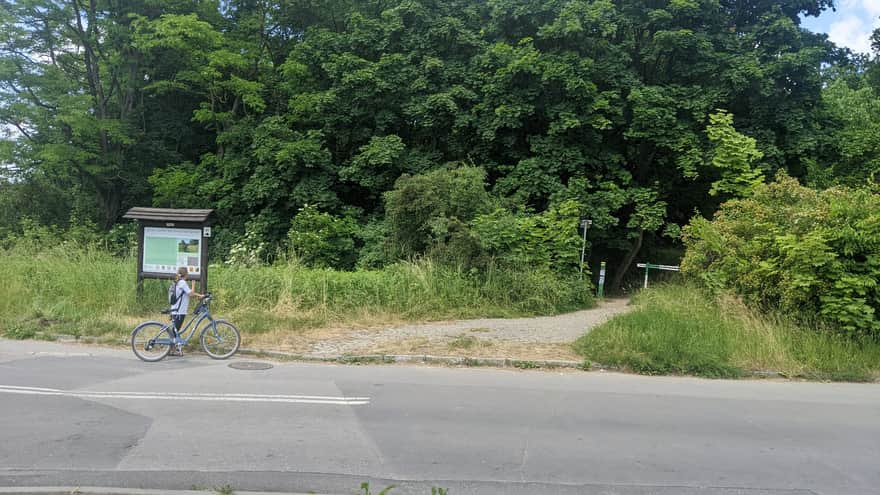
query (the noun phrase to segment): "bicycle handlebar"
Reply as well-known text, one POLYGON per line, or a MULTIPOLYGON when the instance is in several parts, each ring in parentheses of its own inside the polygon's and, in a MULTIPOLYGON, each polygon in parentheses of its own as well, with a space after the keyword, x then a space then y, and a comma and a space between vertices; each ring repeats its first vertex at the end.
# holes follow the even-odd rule
MULTIPOLYGON (((195 307, 197 308, 201 307, 199 306, 207 305, 207 303, 211 301, 213 297, 212 293, 209 292, 205 294, 200 303, 195 307)), ((171 314, 171 308, 161 309, 161 314, 171 314)))

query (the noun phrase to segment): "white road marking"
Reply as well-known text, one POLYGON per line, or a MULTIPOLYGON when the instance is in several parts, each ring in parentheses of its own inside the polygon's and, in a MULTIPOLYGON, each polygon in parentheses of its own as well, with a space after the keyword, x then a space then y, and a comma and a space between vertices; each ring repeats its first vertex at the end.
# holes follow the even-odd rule
POLYGON ((93 353, 83 352, 67 352, 45 351, 35 351, 30 353, 31 355, 38 356, 63 357, 93 357, 93 353))
POLYGON ((260 394, 215 394, 193 393, 153 392, 113 392, 91 391, 67 391, 58 389, 4 385, 0 385, 0 393, 28 395, 58 396, 79 398, 102 399, 139 399, 239 402, 291 403, 337 405, 367 405, 371 402, 369 397, 343 397, 321 396, 260 394))

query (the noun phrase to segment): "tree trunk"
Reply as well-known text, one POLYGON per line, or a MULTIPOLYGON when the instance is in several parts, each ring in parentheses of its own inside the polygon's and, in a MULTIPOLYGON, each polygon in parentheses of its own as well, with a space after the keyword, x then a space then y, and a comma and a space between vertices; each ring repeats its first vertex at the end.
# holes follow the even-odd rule
POLYGON ((619 291, 624 275, 628 270, 637 254, 640 250, 644 236, 644 230, 640 228, 638 236, 628 252, 615 271, 614 277, 608 291, 613 294, 619 293, 619 291))
POLYGON ((121 212, 122 202, 122 192, 116 184, 107 184, 103 186, 99 185, 96 188, 100 209, 102 223, 101 227, 108 230, 116 223, 121 212))

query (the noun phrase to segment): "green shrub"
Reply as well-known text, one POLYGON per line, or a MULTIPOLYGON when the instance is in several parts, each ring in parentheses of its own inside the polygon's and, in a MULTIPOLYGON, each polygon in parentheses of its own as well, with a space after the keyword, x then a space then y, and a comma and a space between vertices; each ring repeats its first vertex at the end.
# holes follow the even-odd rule
POLYGON ((697 217, 684 230, 684 240, 687 250, 681 267, 686 276, 699 280, 714 290, 733 289, 752 305, 780 310, 786 315, 823 320, 838 332, 846 335, 880 337, 880 286, 880 196, 866 189, 836 188, 819 191, 800 186, 795 179, 780 175, 776 182, 758 187, 751 198, 733 200, 724 204, 711 222, 697 217))
POLYGON ((405 257, 417 254, 425 254, 434 246, 447 243, 452 237, 465 238, 466 224, 477 215, 491 210, 492 199, 485 187, 485 170, 474 167, 445 168, 414 176, 402 175, 396 182, 393 190, 385 193, 386 217, 394 246, 405 257))
POLYGON ((377 269, 393 262, 394 251, 393 246, 390 240, 390 233, 388 223, 382 219, 374 219, 361 226, 356 232, 362 246, 358 252, 357 265, 358 269, 377 269))
POLYGON ((330 267, 342 269, 353 269, 357 256, 355 249, 354 239, 358 229, 356 221, 350 217, 341 218, 318 210, 315 206, 305 205, 293 219, 288 236, 291 250, 305 265, 317 267, 330 267))
POLYGON ((23 322, 19 322, 10 325, 2 331, 2 335, 7 338, 18 340, 32 339, 36 337, 37 333, 36 325, 23 322))
POLYGON ((580 204, 572 200, 566 200, 537 215, 517 214, 500 208, 490 213, 478 216, 471 222, 472 232, 484 254, 489 255, 512 266, 540 266, 562 272, 576 270, 580 261, 581 239, 578 234, 580 204))
POLYGON ((269 241, 268 231, 270 228, 269 223, 264 216, 257 216, 246 222, 243 235, 235 237, 235 241, 231 244, 225 260, 226 265, 241 266, 257 266, 268 262, 272 256, 272 245, 269 241))

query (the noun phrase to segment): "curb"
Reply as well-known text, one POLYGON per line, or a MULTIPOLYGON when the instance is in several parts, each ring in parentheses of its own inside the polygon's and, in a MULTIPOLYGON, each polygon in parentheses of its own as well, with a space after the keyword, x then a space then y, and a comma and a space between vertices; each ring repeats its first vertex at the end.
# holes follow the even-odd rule
MULTIPOLYGON (((465 367, 490 367, 526 369, 574 369, 584 371, 610 371, 632 373, 624 367, 584 361, 554 360, 521 360, 506 358, 479 358, 450 356, 369 354, 365 355, 318 355, 296 354, 277 351, 240 348, 238 353, 246 355, 290 361, 319 362, 354 365, 363 364, 430 364, 465 367)), ((753 370, 747 372, 742 378, 773 379, 791 379, 791 377, 779 372, 770 370, 753 370)))
POLYGON ((293 361, 320 362, 344 364, 433 364, 470 367, 511 367, 519 369, 559 369, 602 370, 617 369, 617 367, 602 366, 594 363, 588 365, 581 361, 555 360, 523 360, 504 358, 465 357, 455 356, 413 355, 394 355, 378 354, 356 355, 318 355, 296 354, 277 351, 241 348, 238 353, 262 357, 293 361))

